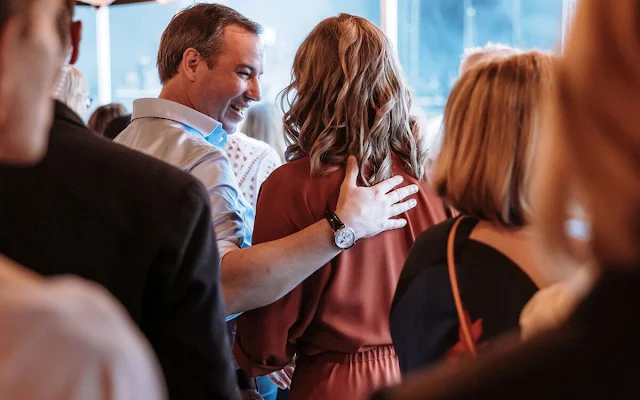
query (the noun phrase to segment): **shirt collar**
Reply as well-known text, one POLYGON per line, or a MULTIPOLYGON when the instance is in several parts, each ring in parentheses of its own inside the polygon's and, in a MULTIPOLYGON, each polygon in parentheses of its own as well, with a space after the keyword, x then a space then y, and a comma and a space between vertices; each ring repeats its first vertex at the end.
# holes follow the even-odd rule
POLYGON ((185 126, 188 131, 199 134, 205 138, 210 143, 217 147, 224 148, 227 138, 227 134, 222 128, 222 124, 216 120, 191 108, 169 100, 156 98, 146 98, 134 100, 133 106, 132 121, 139 118, 158 118, 165 119, 177 122, 185 126))

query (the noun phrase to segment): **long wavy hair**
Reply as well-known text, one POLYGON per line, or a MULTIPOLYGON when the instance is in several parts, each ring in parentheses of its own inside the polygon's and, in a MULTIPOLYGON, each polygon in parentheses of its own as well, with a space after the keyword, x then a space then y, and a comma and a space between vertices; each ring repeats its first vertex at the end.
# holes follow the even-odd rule
POLYGON ((427 153, 422 141, 418 120, 410 115, 411 96, 389 39, 372 23, 363 18, 346 14, 341 14, 321 21, 303 42, 295 55, 291 82, 281 93, 281 104, 284 114, 284 132, 288 145, 285 158, 290 161, 309 155, 312 177, 324 176, 344 166, 349 155, 355 155, 359 163, 361 183, 370 187, 392 175, 392 154, 396 155, 406 171, 417 178, 423 178, 427 153))

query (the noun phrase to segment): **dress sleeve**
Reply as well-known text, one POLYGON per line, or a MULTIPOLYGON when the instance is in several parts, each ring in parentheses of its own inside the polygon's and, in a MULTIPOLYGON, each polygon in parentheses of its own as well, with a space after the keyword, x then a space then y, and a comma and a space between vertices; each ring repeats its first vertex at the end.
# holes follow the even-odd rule
MULTIPOLYGON (((313 318, 321 298, 323 288, 331 275, 330 267, 324 266, 282 298, 268 306, 246 312, 237 319, 237 333, 234 349, 234 355, 239 366, 250 376, 264 375, 283 368, 290 362, 296 352, 296 342, 304 332, 313 318)), ((308 203, 304 203, 303 195, 295 192, 297 186, 287 181, 287 174, 281 170, 267 179, 262 188, 257 206, 257 215, 254 233, 255 244, 282 238, 305 228, 315 222, 308 203), (297 199, 293 202, 300 201, 299 207, 288 207, 286 199, 297 199)))

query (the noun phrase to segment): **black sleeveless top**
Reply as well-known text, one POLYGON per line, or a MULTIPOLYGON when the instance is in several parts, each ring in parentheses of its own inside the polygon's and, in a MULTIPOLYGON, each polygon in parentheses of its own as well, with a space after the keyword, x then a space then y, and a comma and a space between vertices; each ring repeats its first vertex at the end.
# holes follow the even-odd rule
MULTIPOLYGON (((447 241, 455 219, 449 219, 424 231, 413 246, 401 274, 392 305, 390 319, 391 334, 403 375, 420 369, 444 358, 459 341, 459 324, 448 274, 446 251, 447 241)), ((538 289, 531 279, 511 260, 499 251, 485 244, 469 239, 469 235, 479 220, 467 217, 461 221, 456 233, 455 248, 456 269, 463 307, 468 312, 479 347, 486 341, 504 333, 518 329, 521 310, 538 289)))

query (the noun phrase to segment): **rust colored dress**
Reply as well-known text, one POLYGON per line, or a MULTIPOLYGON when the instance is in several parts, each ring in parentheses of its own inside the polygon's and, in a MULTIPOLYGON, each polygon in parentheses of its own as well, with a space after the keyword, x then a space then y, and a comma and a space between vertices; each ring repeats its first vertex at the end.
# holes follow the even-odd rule
MULTIPOLYGON (((234 354, 239 366, 251 376, 260 376, 282 369, 297 354, 296 369, 293 377, 290 396, 291 400, 326 399, 363 399, 376 389, 400 382, 400 370, 390 334, 389 317, 391 304, 400 274, 412 244, 421 232, 447 218, 444 204, 427 185, 406 173, 396 161, 392 173, 404 176, 404 184, 416 183, 421 188, 416 197, 418 206, 403 215, 409 222, 404 228, 380 234, 372 238, 359 240, 354 247, 342 252, 278 301, 268 306, 247 312, 238 318, 237 333, 234 354)), ((324 218, 325 209, 335 210, 340 186, 344 177, 344 169, 322 178, 310 178, 309 158, 305 157, 278 168, 263 184, 257 206, 254 234, 254 244, 279 239, 299 231, 324 218)))

